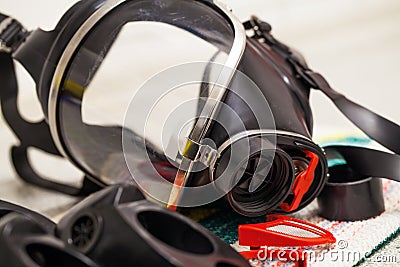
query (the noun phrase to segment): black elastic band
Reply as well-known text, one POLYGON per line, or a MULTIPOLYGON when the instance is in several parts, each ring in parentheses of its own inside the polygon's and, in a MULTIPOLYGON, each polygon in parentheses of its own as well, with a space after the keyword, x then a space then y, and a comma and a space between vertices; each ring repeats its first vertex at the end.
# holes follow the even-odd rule
POLYGON ((333 149, 341 154, 345 159, 348 165, 355 171, 361 175, 365 176, 385 178, 391 179, 400 182, 400 147, 400 126, 388 120, 364 107, 357 104, 347 98, 330 87, 326 80, 319 74, 308 69, 305 73, 314 83, 313 87, 321 91, 330 98, 339 110, 352 122, 368 136, 396 154, 387 153, 381 151, 364 148, 348 146, 331 146, 326 149, 333 149))
POLYGON ((384 205, 384 199, 382 189, 382 181, 377 177, 386 178, 400 182, 400 156, 366 148, 345 146, 330 146, 325 148, 328 157, 332 154, 338 154, 346 160, 346 165, 342 165, 331 167, 329 171, 330 177, 323 190, 318 198, 319 212, 321 216, 330 220, 343 221, 352 221, 368 219, 379 215, 385 210, 384 205))
MULTIPOLYGON (((328 182, 318 198, 319 208, 320 215, 330 220, 349 221, 362 220, 380 215, 384 210, 384 200, 382 192, 382 185, 381 181, 376 179, 377 177, 390 179, 400 182, 400 156, 398 155, 370 149, 350 146, 331 146, 324 149, 328 150, 333 150, 341 155, 345 159, 346 163, 345 168, 349 168, 352 172, 357 173, 356 180, 345 172, 340 172, 331 176, 328 182)), ((369 137, 395 153, 400 154, 400 126, 388 120, 366 108, 359 105, 350 100, 330 87, 328 83, 322 75, 307 68, 302 70, 300 75, 307 81, 311 81, 310 86, 321 91, 330 98, 335 105, 343 114, 369 137)), ((333 173, 332 168, 328 172, 333 173)))
POLYGON ((55 155, 60 155, 51 137, 50 131, 47 123, 43 120, 37 123, 31 123, 24 120, 19 112, 17 103, 18 91, 18 86, 14 67, 14 63, 11 54, 4 52, 0 52, 0 97, 2 113, 6 121, 21 142, 26 146, 32 146, 55 155))
POLYGON ((11 150, 11 156, 13 164, 18 175, 26 182, 42 188, 48 189, 54 191, 73 196, 86 196, 99 190, 104 187, 95 182, 91 179, 85 176, 80 187, 76 187, 52 181, 48 179, 42 177, 34 171, 30 163, 27 152, 27 147, 19 146, 13 146, 11 150))
POLYGON ((388 120, 364 107, 361 106, 346 98, 346 97, 332 89, 322 75, 310 70, 304 71, 315 83, 315 89, 318 89, 328 96, 342 113, 360 129, 371 138, 397 154, 400 154, 400 126, 388 120))
POLYGON ((400 136, 400 126, 388 120, 366 108, 355 103, 333 89, 322 75, 309 69, 304 63, 300 62, 288 47, 275 39, 270 33, 271 29, 268 23, 263 22, 253 16, 250 21, 243 23, 246 29, 254 29, 255 34, 254 38, 264 38, 265 43, 284 54, 300 79, 312 88, 320 90, 329 97, 339 110, 352 122, 368 136, 396 154, 387 153, 380 151, 364 148, 348 146, 332 146, 324 148, 327 152, 332 151, 342 156, 346 161, 346 165, 339 167, 330 168, 329 173, 333 174, 320 195, 319 199, 321 215, 331 220, 355 220, 366 219, 380 214, 384 209, 384 203, 382 192, 381 181, 375 178, 386 178, 400 182, 400 136))
POLYGON ((338 146, 330 146, 325 149, 328 150, 333 150, 339 152, 343 157, 347 163, 353 170, 361 175, 369 177, 374 177, 385 178, 400 182, 400 155, 391 154, 376 150, 365 148, 360 147, 338 146))

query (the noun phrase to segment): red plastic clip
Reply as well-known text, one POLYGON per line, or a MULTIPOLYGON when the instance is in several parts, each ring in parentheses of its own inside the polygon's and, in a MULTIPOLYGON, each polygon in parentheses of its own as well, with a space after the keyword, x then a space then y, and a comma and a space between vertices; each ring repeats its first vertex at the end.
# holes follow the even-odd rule
POLYGON ((286 212, 290 212, 296 210, 301 202, 304 195, 308 190, 312 183, 314 176, 315 170, 318 164, 319 160, 317 155, 309 151, 304 151, 307 158, 310 158, 310 162, 308 168, 304 170, 299 174, 297 176, 292 187, 292 191, 294 195, 293 199, 291 204, 283 203, 279 204, 281 209, 286 212))
POLYGON ((238 231, 239 245, 244 246, 250 246, 250 250, 238 252, 247 259, 257 259, 261 261, 268 260, 276 260, 284 262, 291 261, 297 266, 307 266, 308 255, 306 250, 300 248, 292 250, 278 248, 272 249, 269 247, 301 247, 336 243, 336 238, 330 232, 322 228, 307 222, 297 219, 282 215, 269 215, 266 219, 271 220, 265 223, 240 225, 238 231))
POLYGON ((280 215, 274 215, 272 216, 268 216, 268 219, 274 219, 273 221, 269 221, 265 223, 240 225, 238 229, 238 233, 239 245, 244 246, 258 247, 265 246, 287 247, 306 246, 311 246, 325 244, 336 243, 336 238, 330 232, 322 228, 307 222, 286 216, 280 215))

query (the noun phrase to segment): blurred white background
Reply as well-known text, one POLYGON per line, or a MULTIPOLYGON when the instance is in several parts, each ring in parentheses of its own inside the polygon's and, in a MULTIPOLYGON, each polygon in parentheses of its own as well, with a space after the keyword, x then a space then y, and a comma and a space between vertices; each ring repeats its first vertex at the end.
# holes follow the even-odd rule
MULTIPOLYGON (((325 75, 332 86, 353 100, 400 124, 400 74, 400 0, 354 0, 350 1, 338 0, 319 1, 315 0, 223 0, 242 21, 248 19, 250 15, 254 14, 267 21, 272 25, 274 35, 283 42, 296 48, 304 54, 311 68, 325 75)), ((23 23, 29 30, 38 27, 50 30, 55 26, 58 20, 75 1, 67 0, 11 0, 0 0, 0 12, 13 16, 23 23)), ((316 136, 331 135, 342 132, 357 132, 357 129, 342 116, 328 99, 318 92, 313 92, 311 100, 314 114, 316 136)), ((33 120, 41 119, 42 114, 35 95, 33 83, 23 71, 18 71, 21 90, 20 103, 24 115, 33 120)), ((1 118, 0 123, 0 180, 7 181, 14 179, 15 175, 9 163, 9 147, 17 142, 1 118)), ((0 189, 0 197, 11 195, 0 189)))

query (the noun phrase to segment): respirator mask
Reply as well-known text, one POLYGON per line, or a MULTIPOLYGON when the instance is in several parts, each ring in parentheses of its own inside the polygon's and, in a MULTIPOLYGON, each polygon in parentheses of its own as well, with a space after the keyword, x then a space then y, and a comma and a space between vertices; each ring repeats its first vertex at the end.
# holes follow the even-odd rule
MULTIPOLYGON (((335 146, 323 149, 312 141, 313 120, 309 100, 311 88, 320 90, 332 100, 341 112, 370 137, 397 154, 400 152, 399 126, 352 102, 331 88, 323 77, 309 68, 301 54, 277 40, 271 34, 271 26, 255 17, 242 24, 227 7, 215 1, 200 1, 158 0, 154 1, 86 0, 77 3, 63 16, 53 31, 46 32, 40 29, 29 32, 18 22, 6 16, 0 17, 1 23, 0 32, 1 104, 4 117, 22 143, 12 148, 12 159, 18 174, 25 180, 40 186, 73 195, 85 195, 108 185, 130 182, 137 184, 147 197, 166 204, 171 208, 207 205, 225 197, 234 210, 246 216, 256 216, 272 213, 288 213, 302 209, 315 199, 329 182, 355 182, 370 177, 384 177, 400 180, 399 155, 361 148, 335 146), (27 157, 28 147, 35 147, 51 154, 65 157, 86 174, 83 183, 77 187, 48 180, 34 172, 27 157), (37 92, 46 120, 35 124, 24 121, 19 114, 16 104, 18 89, 12 59, 19 61, 31 75, 37 86, 37 92), (334 168, 328 171, 327 159, 344 159, 339 171, 334 168), (336 174, 329 178, 328 172, 336 174)), ((380 181, 372 179, 374 186, 379 188, 380 181)))

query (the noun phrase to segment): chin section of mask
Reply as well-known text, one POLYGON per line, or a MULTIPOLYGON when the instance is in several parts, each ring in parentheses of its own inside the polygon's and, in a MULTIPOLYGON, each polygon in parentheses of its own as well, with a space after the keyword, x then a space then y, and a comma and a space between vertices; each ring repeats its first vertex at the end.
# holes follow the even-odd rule
POLYGON ((194 222, 178 213, 172 212, 146 200, 136 187, 127 185, 118 185, 110 187, 91 196, 72 209, 58 224, 56 233, 61 239, 72 247, 81 252, 102 266, 238 266, 249 266, 247 262, 228 245, 194 222))

